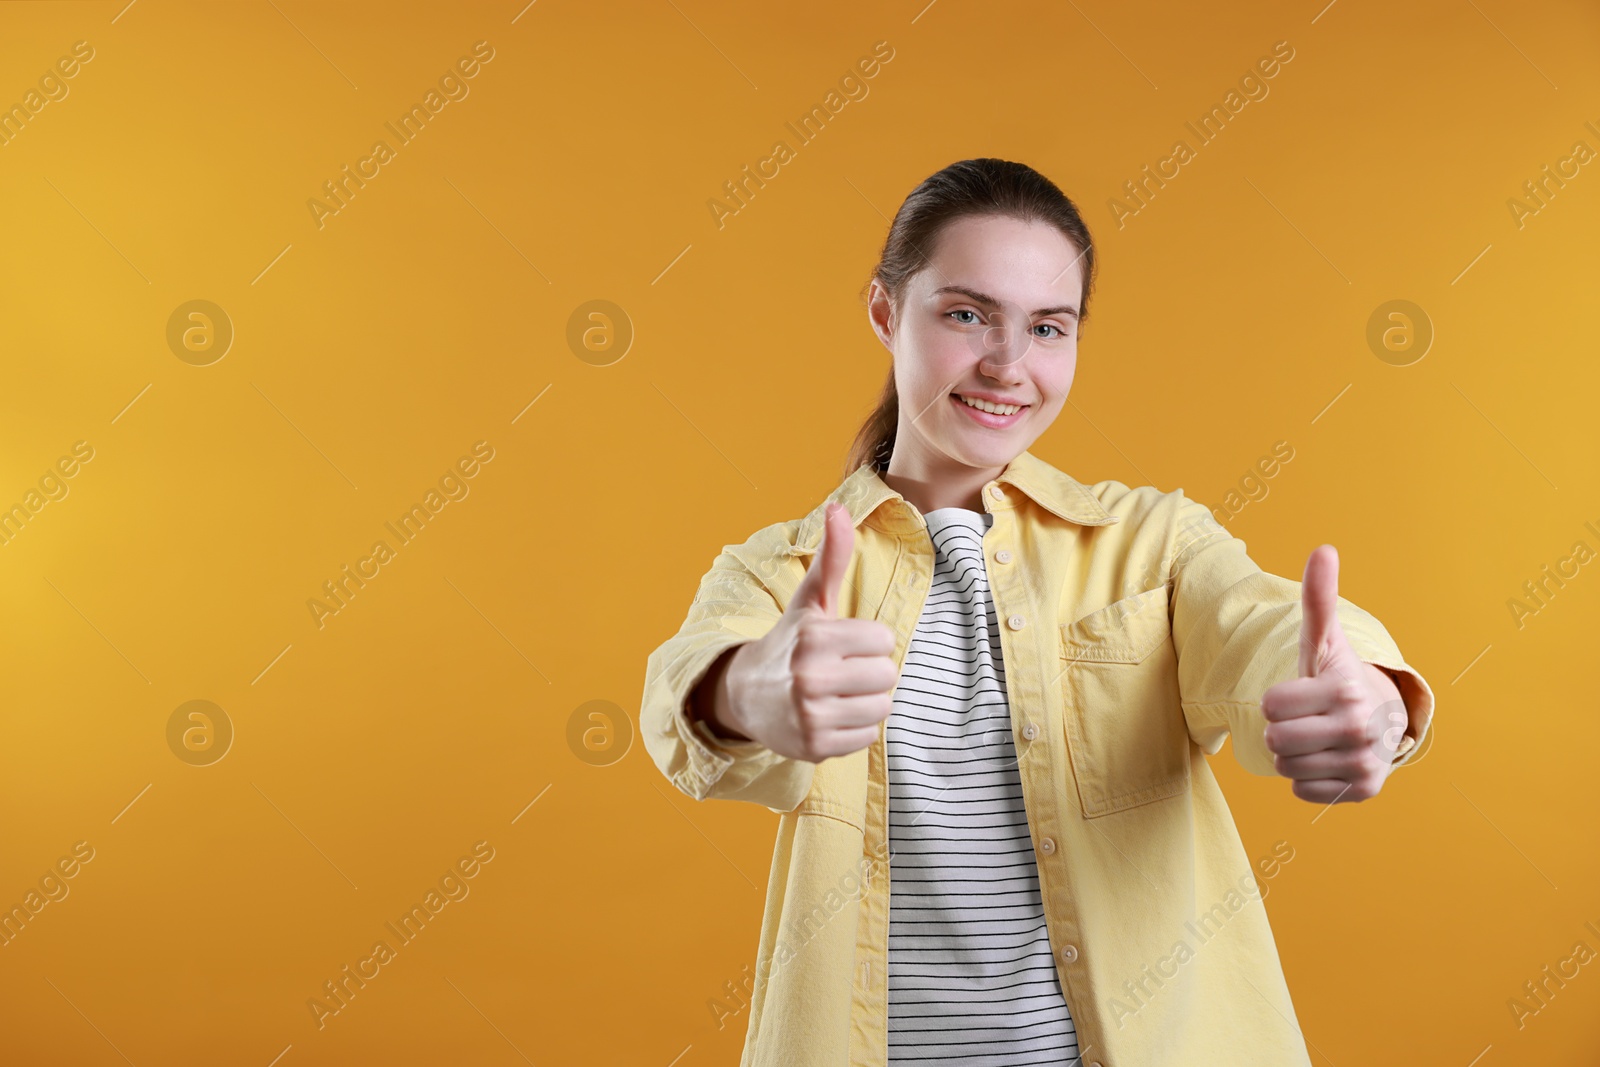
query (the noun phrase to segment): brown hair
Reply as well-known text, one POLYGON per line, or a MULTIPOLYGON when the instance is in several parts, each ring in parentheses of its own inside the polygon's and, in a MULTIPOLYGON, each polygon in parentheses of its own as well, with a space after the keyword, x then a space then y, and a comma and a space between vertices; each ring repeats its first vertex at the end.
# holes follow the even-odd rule
MULTIPOLYGON (((978 158, 956 162, 923 180, 902 203, 890 228, 879 262, 863 290, 863 299, 872 279, 880 281, 887 291, 898 318, 908 281, 928 264, 937 239, 948 224, 963 217, 989 215, 1008 216, 1025 222, 1042 221, 1055 225, 1082 256, 1084 282, 1079 317, 1080 335, 1095 275, 1095 254, 1090 234, 1076 206, 1055 184, 1025 164, 993 158, 978 158)), ((898 422, 898 396, 893 367, 874 411, 857 433, 846 462, 845 477, 869 462, 880 474, 886 472, 893 450, 898 422)))

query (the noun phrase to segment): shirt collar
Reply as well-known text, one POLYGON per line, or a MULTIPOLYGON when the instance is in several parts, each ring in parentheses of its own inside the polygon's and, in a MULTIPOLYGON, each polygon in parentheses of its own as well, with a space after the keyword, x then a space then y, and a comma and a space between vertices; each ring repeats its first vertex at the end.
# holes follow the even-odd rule
MULTIPOLYGON (((1011 505, 994 499, 987 491, 994 484, 1008 484, 1052 514, 1068 522, 1088 526, 1111 525, 1121 520, 1106 510, 1089 488, 1028 451, 1022 451, 994 481, 985 486, 984 504, 990 511, 1011 505)), ((857 527, 887 501, 899 501, 903 506, 901 513, 912 525, 920 525, 910 514, 911 506, 900 494, 888 486, 870 464, 864 463, 802 520, 793 550, 795 554, 814 554, 820 543, 827 503, 838 501, 846 506, 857 527)))

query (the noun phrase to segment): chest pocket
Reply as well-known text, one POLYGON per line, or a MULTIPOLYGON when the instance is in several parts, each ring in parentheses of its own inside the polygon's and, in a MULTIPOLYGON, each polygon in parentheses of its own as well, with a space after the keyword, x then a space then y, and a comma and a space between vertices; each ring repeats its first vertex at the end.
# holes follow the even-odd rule
POLYGON ((1070 758, 1083 810, 1088 817, 1101 816, 1186 792, 1190 785, 1189 740, 1181 709, 1175 650, 1171 641, 1167 588, 1163 585, 1114 602, 1061 627, 1061 684, 1065 708, 1064 720, 1070 758))

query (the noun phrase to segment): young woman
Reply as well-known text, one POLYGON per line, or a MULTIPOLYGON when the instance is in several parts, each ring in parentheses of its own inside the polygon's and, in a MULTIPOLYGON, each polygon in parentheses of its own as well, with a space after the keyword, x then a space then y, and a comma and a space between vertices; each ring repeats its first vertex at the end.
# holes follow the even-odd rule
POLYGON ((640 728, 654 762, 688 796, 757 802, 781 814, 750 1002, 712 1002, 719 1022, 749 1009, 743 1065, 840 1065, 1145 1067, 1152 1064, 1309 1065, 1261 897, 1296 852, 1292 841, 1248 857, 1206 759, 1231 735, 1235 757, 1251 773, 1289 777, 1294 795, 1320 805, 1369 799, 1428 732, 1434 696, 1375 617, 1337 595, 1333 546, 1315 549, 1301 584, 1261 571, 1204 507, 1177 490, 1078 482, 1028 451, 1060 412, 1072 382, 1096 264, 1090 235, 1074 204, 1044 177, 1021 163, 973 158, 922 181, 898 211, 868 290, 869 323, 893 359, 883 397, 857 438, 842 485, 806 517, 768 526, 716 556, 678 633, 650 654, 640 728))

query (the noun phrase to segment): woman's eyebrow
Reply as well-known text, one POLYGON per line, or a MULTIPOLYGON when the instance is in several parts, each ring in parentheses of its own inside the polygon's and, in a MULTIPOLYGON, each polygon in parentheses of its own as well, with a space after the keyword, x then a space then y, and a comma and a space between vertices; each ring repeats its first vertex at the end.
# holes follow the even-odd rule
MULTIPOLYGON (((964 295, 972 301, 991 308, 1001 308, 1001 302, 986 294, 962 285, 946 285, 935 290, 933 295, 952 294, 964 295)), ((1077 318, 1079 313, 1076 307, 1069 305, 1058 306, 1037 309, 1031 313, 1035 316, 1062 314, 1077 318)))

